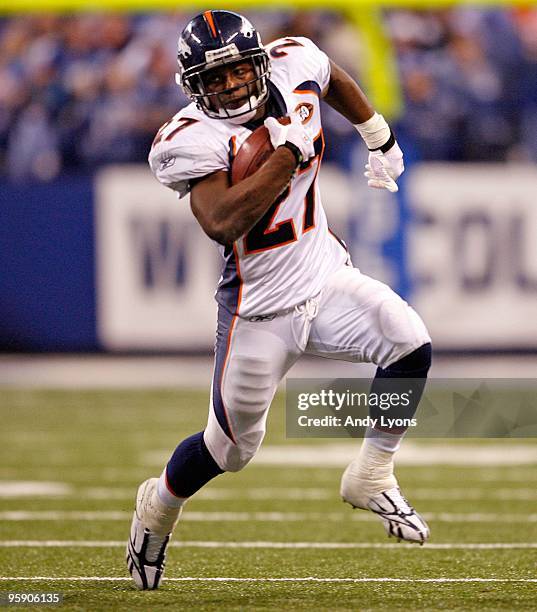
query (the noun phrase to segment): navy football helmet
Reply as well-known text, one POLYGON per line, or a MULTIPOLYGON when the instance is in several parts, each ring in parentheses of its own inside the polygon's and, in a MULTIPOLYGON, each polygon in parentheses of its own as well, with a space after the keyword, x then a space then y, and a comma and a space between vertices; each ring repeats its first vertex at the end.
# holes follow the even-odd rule
POLYGON ((223 10, 201 12, 186 25, 178 40, 178 56, 179 72, 176 80, 183 88, 185 92, 205 114, 212 118, 229 120, 235 123, 244 123, 254 117, 256 111, 268 98, 268 79, 270 72, 270 64, 268 56, 261 42, 260 35, 248 20, 238 14, 223 10), (255 78, 239 86, 215 93, 208 93, 204 79, 207 72, 220 66, 245 60, 250 60, 255 74, 255 78), (224 99, 229 99, 229 94, 242 87, 247 87, 247 101, 238 108, 227 108, 224 99))

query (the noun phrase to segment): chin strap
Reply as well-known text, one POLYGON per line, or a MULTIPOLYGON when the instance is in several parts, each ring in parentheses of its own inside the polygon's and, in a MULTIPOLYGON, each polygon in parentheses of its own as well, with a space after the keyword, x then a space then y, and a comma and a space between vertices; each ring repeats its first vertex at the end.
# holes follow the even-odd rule
POLYGON ((249 101, 237 109, 232 111, 221 108, 218 112, 221 118, 234 124, 243 124, 253 119, 258 109, 257 103, 259 98, 253 95, 249 97, 249 101), (233 114, 229 115, 231 111, 233 114))

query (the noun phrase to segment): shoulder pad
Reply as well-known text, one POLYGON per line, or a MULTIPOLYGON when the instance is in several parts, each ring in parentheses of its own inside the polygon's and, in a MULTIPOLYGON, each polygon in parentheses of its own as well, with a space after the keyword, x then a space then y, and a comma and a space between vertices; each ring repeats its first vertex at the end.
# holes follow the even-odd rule
POLYGON ((297 84, 306 81, 313 81, 317 83, 321 92, 328 86, 330 78, 330 61, 327 55, 322 51, 309 39, 305 37, 285 37, 274 41, 265 47, 271 59, 272 68, 274 72, 287 71, 290 85, 297 84))
POLYGON ((189 190, 189 183, 191 179, 199 178, 220 170, 228 170, 229 163, 228 148, 228 142, 225 136, 212 121, 207 121, 202 113, 188 113, 181 111, 168 122, 162 126, 155 137, 149 156, 149 163, 152 171, 158 180, 165 185, 179 192, 179 197, 183 197, 189 190))

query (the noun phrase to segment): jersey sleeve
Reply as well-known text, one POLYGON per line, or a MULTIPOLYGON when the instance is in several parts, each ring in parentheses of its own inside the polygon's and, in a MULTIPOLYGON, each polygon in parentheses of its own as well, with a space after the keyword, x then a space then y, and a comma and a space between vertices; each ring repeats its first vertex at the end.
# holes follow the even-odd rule
POLYGON ((278 61, 279 58, 284 58, 292 62, 291 72, 300 72, 300 75, 296 74, 294 78, 300 78, 306 81, 311 80, 318 84, 321 92, 329 85, 330 79, 330 61, 327 55, 312 41, 305 37, 285 37, 287 38, 277 40, 270 44, 267 49, 273 61, 278 61))
POLYGON ((228 170, 229 162, 227 151, 213 134, 210 133, 200 121, 184 118, 174 119, 161 130, 157 135, 149 156, 149 164, 154 175, 161 183, 177 192, 180 198, 184 197, 190 190, 190 182, 220 170, 228 170))

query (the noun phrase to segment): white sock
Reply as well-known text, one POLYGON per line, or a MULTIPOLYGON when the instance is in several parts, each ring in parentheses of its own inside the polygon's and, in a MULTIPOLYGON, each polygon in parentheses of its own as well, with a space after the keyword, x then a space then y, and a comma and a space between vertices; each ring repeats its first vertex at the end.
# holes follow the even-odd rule
POLYGON ((177 509, 182 507, 188 498, 184 498, 178 497, 171 492, 168 487, 167 482, 166 471, 166 467, 165 467, 159 478, 158 483, 156 490, 158 498, 163 505, 168 507, 177 509))
POLYGON ((176 507, 171 507, 163 503, 158 495, 158 479, 152 478, 140 486, 137 498, 137 513, 144 527, 159 536, 164 536, 172 532, 178 520, 182 510, 182 506, 176 507))
POLYGON ((368 427, 365 434, 364 444, 366 440, 368 443, 382 451, 394 453, 399 449, 402 440, 406 432, 395 434, 368 427))
POLYGON ((358 457, 351 462, 344 472, 341 482, 340 493, 344 500, 357 507, 366 508, 370 499, 382 492, 397 486, 397 481, 393 473, 393 458, 394 452, 386 451, 378 447, 370 438, 365 438, 358 457))
POLYGON ((393 478, 393 451, 388 451, 378 446, 377 439, 365 438, 362 445, 358 458, 354 462, 356 466, 355 473, 361 477, 361 479, 367 480, 373 483, 378 483, 378 487, 382 488, 383 484, 387 482, 393 478))

